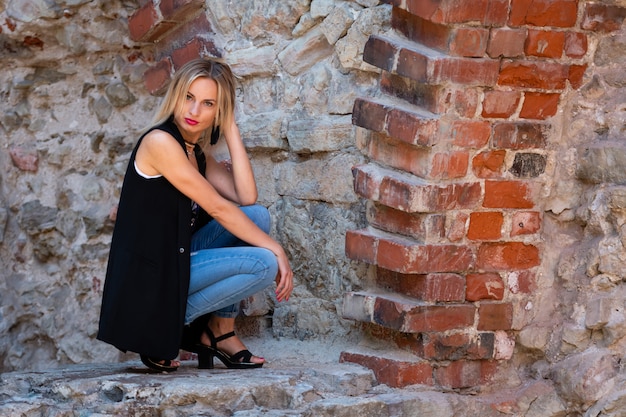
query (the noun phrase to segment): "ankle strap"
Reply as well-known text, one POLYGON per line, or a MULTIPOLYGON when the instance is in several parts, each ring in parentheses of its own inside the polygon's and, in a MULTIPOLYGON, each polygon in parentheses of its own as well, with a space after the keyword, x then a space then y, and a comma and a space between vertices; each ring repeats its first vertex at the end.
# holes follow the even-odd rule
POLYGON ((233 330, 232 332, 225 334, 215 338, 215 343, 217 343, 224 340, 229 338, 235 336, 235 332, 233 330))

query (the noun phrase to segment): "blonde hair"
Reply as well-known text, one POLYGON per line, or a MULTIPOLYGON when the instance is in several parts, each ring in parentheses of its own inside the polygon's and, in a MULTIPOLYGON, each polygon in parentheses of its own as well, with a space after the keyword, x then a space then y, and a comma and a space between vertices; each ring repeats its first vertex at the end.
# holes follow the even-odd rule
MULTIPOLYGON (((229 66, 221 60, 214 58, 204 58, 190 61, 180 68, 174 75, 161 103, 152 119, 151 126, 156 126, 162 124, 178 111, 182 111, 185 99, 191 85, 197 78, 206 78, 214 80, 217 84, 217 110, 212 132, 205 131, 200 140, 203 147, 207 146, 206 137, 217 131, 219 136, 219 128, 232 123, 234 117, 235 99, 235 78, 229 66)), ((211 144, 218 139, 215 137, 211 144)))

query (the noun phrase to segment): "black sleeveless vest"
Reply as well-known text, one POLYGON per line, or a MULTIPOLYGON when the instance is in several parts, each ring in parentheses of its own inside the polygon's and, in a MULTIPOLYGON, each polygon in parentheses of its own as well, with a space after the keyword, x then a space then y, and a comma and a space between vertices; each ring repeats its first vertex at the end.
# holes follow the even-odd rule
MULTIPOLYGON (((134 166, 135 156, 145 133, 139 140, 132 153, 123 182, 108 262, 101 309, 98 339, 111 344, 123 351, 131 351, 162 359, 172 359, 177 356, 184 320, 190 275, 191 201, 163 177, 148 179, 139 176, 134 166)), ((173 136, 185 152, 185 145, 179 130, 171 119, 153 129, 163 130, 173 136)), ((195 151, 200 171, 204 176, 206 161, 200 147, 196 146, 195 151)))

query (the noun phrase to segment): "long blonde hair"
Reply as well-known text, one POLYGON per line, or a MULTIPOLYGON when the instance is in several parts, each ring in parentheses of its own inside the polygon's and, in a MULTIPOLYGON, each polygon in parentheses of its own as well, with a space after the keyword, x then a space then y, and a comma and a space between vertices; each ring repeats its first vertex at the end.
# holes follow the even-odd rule
MULTIPOLYGON (((217 110, 212 131, 205 130, 199 141, 204 149, 208 146, 206 138, 211 136, 211 132, 219 132, 220 127, 229 125, 233 121, 235 104, 235 78, 229 66, 221 60, 214 58, 203 58, 193 60, 187 63, 176 72, 170 82, 162 101, 152 119, 151 126, 156 126, 166 121, 177 111, 182 111, 185 99, 191 84, 198 78, 206 78, 214 80, 217 84, 217 110)), ((218 137, 214 137, 215 142, 218 137)))

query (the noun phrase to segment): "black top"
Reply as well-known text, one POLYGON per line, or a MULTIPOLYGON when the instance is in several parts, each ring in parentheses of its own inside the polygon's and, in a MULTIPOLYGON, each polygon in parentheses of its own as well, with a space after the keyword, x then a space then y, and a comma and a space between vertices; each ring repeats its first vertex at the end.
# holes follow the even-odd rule
MULTIPOLYGON (((191 200, 180 192, 164 177, 147 179, 137 174, 134 164, 137 150, 145 134, 139 140, 132 153, 124 179, 113 233, 104 288, 99 326, 98 339, 111 344, 123 351, 131 351, 162 359, 172 359, 177 356, 184 320, 190 275, 191 200)), ((169 133, 179 142, 184 153, 185 145, 179 130, 171 119, 155 128, 169 133)), ((200 172, 204 175, 207 160, 197 144, 195 150, 200 172)), ((206 212, 204 214, 202 222, 206 223, 206 212)))

